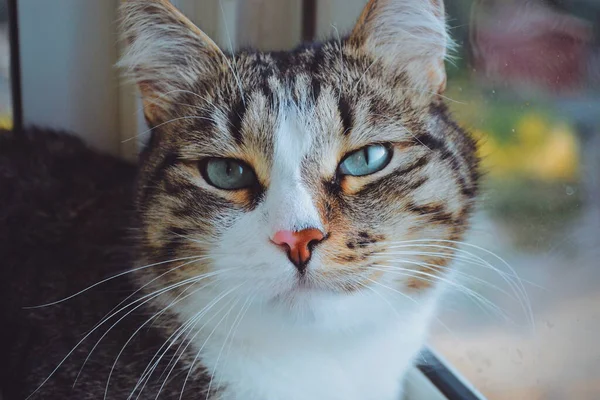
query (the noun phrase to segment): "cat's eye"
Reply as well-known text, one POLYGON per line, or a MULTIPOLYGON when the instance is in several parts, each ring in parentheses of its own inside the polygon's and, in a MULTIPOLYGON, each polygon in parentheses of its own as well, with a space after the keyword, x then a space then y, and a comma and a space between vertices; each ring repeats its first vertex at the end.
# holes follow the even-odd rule
POLYGON ((211 185, 220 189, 229 190, 236 190, 250 187, 255 185, 257 181, 255 173, 248 165, 241 161, 233 159, 221 158, 210 158, 203 160, 200 166, 201 171, 206 181, 211 185))
POLYGON ((366 146, 346 156, 340 164, 339 167, 339 172, 341 175, 362 176, 373 174, 385 168, 391 159, 392 151, 389 147, 382 144, 376 144, 374 145, 366 146))

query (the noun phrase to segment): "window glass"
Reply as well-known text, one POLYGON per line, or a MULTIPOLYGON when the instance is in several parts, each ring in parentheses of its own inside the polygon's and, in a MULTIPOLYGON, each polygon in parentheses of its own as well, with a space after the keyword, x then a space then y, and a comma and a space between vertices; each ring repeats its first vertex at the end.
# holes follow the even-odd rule
POLYGON ((600 329, 600 203, 600 53, 598 42, 600 2, 593 0, 536 1, 520 0, 446 0, 453 36, 459 43, 456 57, 449 65, 448 97, 450 106, 463 126, 471 130, 480 141, 484 175, 479 209, 474 217, 474 227, 458 261, 464 267, 459 275, 461 286, 450 286, 451 295, 441 308, 440 321, 435 324, 432 344, 489 399, 600 399, 600 348, 597 344, 600 329))

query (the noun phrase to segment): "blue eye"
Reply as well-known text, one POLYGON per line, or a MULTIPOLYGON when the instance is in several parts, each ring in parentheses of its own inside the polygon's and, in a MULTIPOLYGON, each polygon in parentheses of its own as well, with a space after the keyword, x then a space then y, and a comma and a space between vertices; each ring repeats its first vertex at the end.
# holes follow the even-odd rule
POLYGON ((390 148, 380 144, 367 146, 349 154, 341 163, 339 167, 339 171, 342 175, 361 176, 369 175, 377 172, 386 167, 391 158, 392 152, 390 148))
POLYGON ((246 164, 238 160, 221 158, 208 158, 201 165, 201 171, 206 181, 213 186, 225 190, 234 190, 246 188, 253 186, 257 183, 257 179, 252 169, 246 164))

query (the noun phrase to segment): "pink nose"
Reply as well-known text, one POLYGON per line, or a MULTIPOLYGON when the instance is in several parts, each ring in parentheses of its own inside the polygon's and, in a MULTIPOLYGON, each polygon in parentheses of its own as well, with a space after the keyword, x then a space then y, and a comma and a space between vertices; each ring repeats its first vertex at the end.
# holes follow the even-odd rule
POLYGON ((290 261, 297 267, 300 272, 304 272, 311 255, 312 246, 322 241, 325 236, 319 229, 312 228, 310 229, 305 229, 297 232, 284 230, 276 232, 272 239, 272 242, 286 249, 290 261))

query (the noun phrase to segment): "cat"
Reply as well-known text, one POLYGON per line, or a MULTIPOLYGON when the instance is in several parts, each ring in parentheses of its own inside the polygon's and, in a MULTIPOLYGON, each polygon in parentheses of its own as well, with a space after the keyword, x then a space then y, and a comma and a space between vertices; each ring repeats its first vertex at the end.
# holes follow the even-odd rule
POLYGON ((447 262, 467 229, 478 191, 478 164, 475 141, 453 121, 443 101, 446 78, 444 63, 450 45, 442 0, 369 0, 354 29, 346 37, 307 44, 288 52, 239 51, 228 55, 166 0, 128 0, 121 5, 121 31, 126 51, 119 65, 126 77, 138 85, 151 135, 137 166, 92 151, 72 136, 49 133, 0 134, 0 195, 2 275, 1 384, 5 399, 92 399, 397 400, 403 396, 403 378, 424 344, 439 299, 453 270, 447 262))

